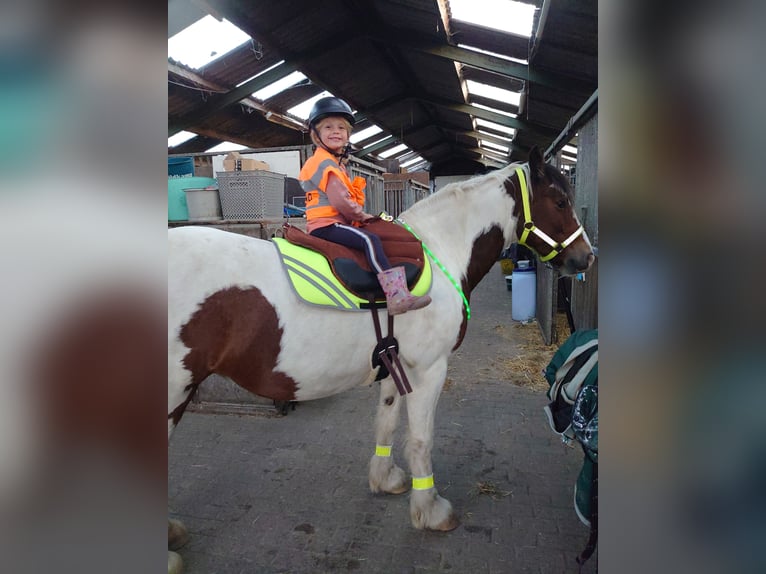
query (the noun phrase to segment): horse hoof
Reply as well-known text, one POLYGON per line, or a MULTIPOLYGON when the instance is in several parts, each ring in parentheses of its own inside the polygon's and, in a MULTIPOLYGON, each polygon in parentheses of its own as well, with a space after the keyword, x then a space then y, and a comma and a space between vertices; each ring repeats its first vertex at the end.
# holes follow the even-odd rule
POLYGON ((410 514, 412 523, 415 528, 436 531, 450 531, 456 529, 460 522, 448 500, 444 499, 436 493, 435 489, 431 489, 426 491, 413 490, 410 501, 411 505, 411 510, 410 514))
POLYGON ((453 514, 444 521, 438 525, 433 528, 433 530, 447 532, 455 529, 460 525, 460 521, 457 516, 453 514))
POLYGON ((189 538, 188 532, 183 523, 179 520, 173 519, 168 519, 168 548, 171 550, 176 550, 184 546, 188 542, 189 538))
POLYGON ((169 551, 168 554, 168 574, 181 574, 183 566, 182 560, 179 554, 175 552, 169 551))
POLYGON ((409 491, 411 483, 406 474, 400 467, 393 465, 386 459, 379 457, 373 456, 370 464, 369 485, 371 492, 398 495, 409 491))
POLYGON ((391 489, 385 492, 388 494, 397 495, 405 493, 409 491, 410 489, 410 485, 406 483, 398 487, 391 488, 391 489))

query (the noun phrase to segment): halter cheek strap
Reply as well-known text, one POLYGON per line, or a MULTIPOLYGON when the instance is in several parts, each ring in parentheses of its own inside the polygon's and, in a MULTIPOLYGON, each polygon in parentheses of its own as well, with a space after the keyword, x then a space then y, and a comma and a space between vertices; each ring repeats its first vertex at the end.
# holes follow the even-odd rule
POLYGON ((531 215, 530 202, 524 171, 519 167, 515 169, 520 183, 524 222, 523 231, 518 243, 534 250, 535 249, 525 243, 531 232, 540 238, 551 247, 551 251, 545 256, 540 255, 540 260, 544 262, 548 261, 554 258, 584 232, 583 226, 579 225, 578 229, 562 242, 558 243, 545 233, 534 225, 531 215))

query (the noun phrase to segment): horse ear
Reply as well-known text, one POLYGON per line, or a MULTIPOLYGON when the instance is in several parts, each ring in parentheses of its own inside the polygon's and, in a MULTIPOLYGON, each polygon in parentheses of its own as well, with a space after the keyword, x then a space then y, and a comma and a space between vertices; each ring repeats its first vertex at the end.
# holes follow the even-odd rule
POLYGON ((545 164, 543 156, 539 149, 536 145, 531 148, 528 158, 530 169, 533 179, 542 179, 545 174, 545 164))

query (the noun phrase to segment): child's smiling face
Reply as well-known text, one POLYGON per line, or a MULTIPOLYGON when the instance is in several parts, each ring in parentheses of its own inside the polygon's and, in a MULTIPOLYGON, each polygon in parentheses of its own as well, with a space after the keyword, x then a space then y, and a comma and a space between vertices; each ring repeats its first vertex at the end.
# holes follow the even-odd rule
POLYGON ((330 116, 323 119, 317 124, 316 128, 319 134, 320 139, 328 149, 335 153, 341 153, 344 147, 348 144, 349 138, 349 132, 347 123, 344 118, 336 116, 330 116))

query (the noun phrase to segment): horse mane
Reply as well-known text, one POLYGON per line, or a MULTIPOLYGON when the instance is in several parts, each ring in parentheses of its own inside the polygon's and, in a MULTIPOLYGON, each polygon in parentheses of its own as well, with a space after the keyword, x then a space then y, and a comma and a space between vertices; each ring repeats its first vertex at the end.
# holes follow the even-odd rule
MULTIPOLYGON (((411 213, 417 213, 423 210, 430 210, 448 197, 458 198, 490 183, 498 185, 503 185, 505 181, 514 175, 515 168, 523 166, 527 162, 516 162, 499 169, 461 181, 449 183, 436 192, 417 202, 406 210, 411 213)), ((572 200, 573 196, 573 191, 567 178, 554 166, 544 163, 545 175, 551 182, 572 200)), ((534 196, 532 184, 527 186, 530 199, 534 196)))
POLYGON ((442 201, 447 197, 455 197, 472 192, 476 189, 485 185, 490 182, 500 185, 514 173, 514 169, 523 165, 522 163, 513 163, 496 170, 491 171, 485 174, 478 175, 462 181, 453 182, 448 184, 433 194, 426 197, 412 205, 407 211, 414 213, 420 210, 427 210, 442 201))
POLYGON ((546 163, 545 168, 546 175, 552 182, 556 186, 572 200, 573 198, 573 191, 568 179, 562 174, 560 170, 553 166, 546 163))

